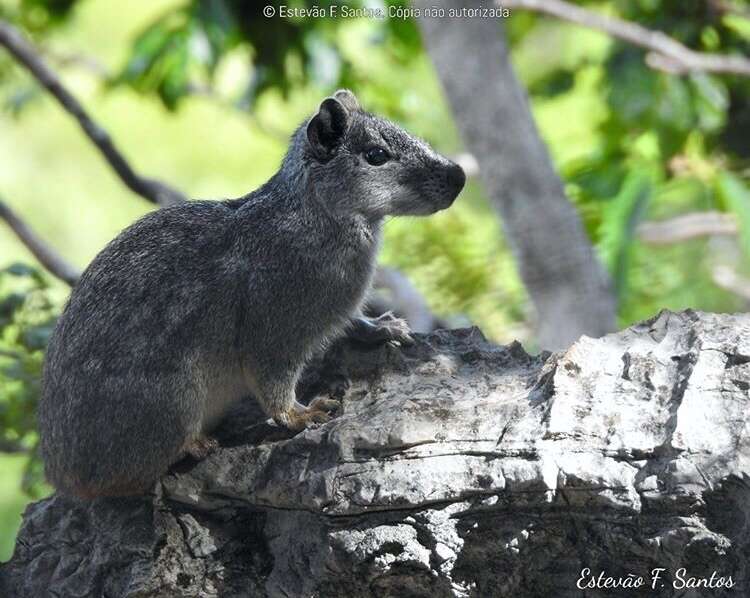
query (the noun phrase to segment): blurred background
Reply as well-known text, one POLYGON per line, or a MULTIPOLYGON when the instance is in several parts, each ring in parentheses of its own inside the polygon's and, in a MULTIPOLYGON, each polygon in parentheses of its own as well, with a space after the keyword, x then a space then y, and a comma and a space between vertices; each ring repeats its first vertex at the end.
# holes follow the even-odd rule
MULTIPOLYGON (((467 187, 452 209, 430 217, 393 219, 387 223, 374 309, 390 306, 410 318, 417 329, 476 324, 494 342, 522 341, 528 350, 559 349, 581 334, 599 335, 654 315, 662 308, 743 311, 750 301, 750 85, 750 3, 739 0, 620 0, 567 3, 555 1, 501 3, 507 13, 488 17, 414 19, 408 11, 424 5, 395 2, 347 2, 346 8, 380 10, 382 15, 288 17, 265 17, 260 4, 235 0, 0 0, 0 217, 0 352, 0 560, 9 558, 24 504, 47 493, 36 456, 35 411, 44 346, 70 288, 28 249, 42 239, 70 281, 122 229, 158 205, 128 188, 74 118, 29 70, 42 61, 110 137, 136 174, 155 178, 190 198, 235 198, 259 186, 276 171, 293 129, 313 112, 322 98, 342 86, 354 90, 364 108, 390 117, 461 163, 470 175, 467 187), (651 47, 628 29, 629 22, 641 32, 662 31, 680 45, 651 47)), ((331 7, 334 2, 289 2, 287 7, 331 7)))

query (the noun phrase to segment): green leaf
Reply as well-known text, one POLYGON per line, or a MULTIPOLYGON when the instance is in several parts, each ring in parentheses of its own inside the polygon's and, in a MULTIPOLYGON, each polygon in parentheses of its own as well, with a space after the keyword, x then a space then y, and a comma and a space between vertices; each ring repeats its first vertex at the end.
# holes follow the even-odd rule
POLYGON ((705 131, 717 131, 725 125, 729 103, 728 93, 726 85, 717 77, 701 73, 697 73, 690 76, 690 82, 694 95, 694 106, 698 120, 699 127, 705 131))
POLYGON ((643 67, 626 54, 616 60, 610 69, 612 79, 609 99, 613 108, 621 119, 625 122, 635 124, 639 121, 651 110, 656 93, 657 81, 657 76, 643 67))
POLYGON ((627 276, 629 261, 635 230, 643 215, 653 192, 656 176, 650 168, 633 169, 625 179, 619 193, 604 210, 602 219, 599 248, 603 259, 612 277, 617 297, 621 299, 627 290, 627 276))
POLYGON ((24 347, 31 351, 40 350, 45 349, 53 330, 53 326, 48 325, 33 326, 28 328, 23 332, 21 340, 24 347))
POLYGON ((174 109, 181 98, 187 93, 188 83, 189 42, 187 34, 174 35, 171 42, 172 50, 165 54, 163 60, 164 75, 159 88, 159 93, 168 109, 174 109))
POLYGON ((736 216, 740 229, 740 241, 742 249, 746 256, 750 257, 750 191, 740 178, 728 172, 723 172, 717 177, 716 184, 717 195, 724 205, 727 210, 736 216))
POLYGON ((30 278, 37 280, 41 277, 40 272, 35 268, 27 264, 16 262, 0 271, 13 275, 13 276, 30 278))
POLYGON ((722 24, 729 29, 735 32, 739 36, 744 39, 750 41, 750 19, 748 19, 742 15, 737 15, 729 13, 722 16, 722 24))
POLYGON ((26 299, 26 295, 18 292, 14 292, 0 298, 0 328, 1 328, 11 323, 15 313, 23 307, 26 299))
POLYGON ((655 108, 655 117, 657 121, 684 132, 689 131, 693 125, 693 113, 690 93, 686 83, 681 79, 664 73, 659 79, 659 91, 655 108))
POLYGON ((233 38, 237 28, 234 18, 224 0, 203 0, 196 5, 196 17, 200 34, 204 35, 210 49, 209 64, 209 72, 213 73, 221 57, 232 46, 233 38))
POLYGON ((131 56, 123 70, 117 78, 117 82, 133 82, 143 75, 153 66, 156 59, 163 51, 169 41, 170 32, 167 29, 163 20, 159 20, 146 29, 143 33, 139 35, 133 45, 131 56))

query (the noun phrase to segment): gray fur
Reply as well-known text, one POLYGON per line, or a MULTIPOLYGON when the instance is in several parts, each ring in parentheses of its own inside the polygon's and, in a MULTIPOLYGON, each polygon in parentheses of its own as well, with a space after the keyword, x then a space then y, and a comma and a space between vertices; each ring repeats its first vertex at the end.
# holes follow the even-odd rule
POLYGON ((47 350, 39 418, 42 451, 48 479, 61 491, 85 497, 145 492, 182 454, 198 454, 208 446, 204 436, 235 401, 251 393, 276 422, 296 430, 324 420, 331 401, 319 401, 306 408, 295 400, 295 386, 302 368, 313 352, 351 325, 376 340, 408 340, 408 330, 389 317, 362 327, 359 310, 373 274, 383 218, 391 214, 428 214, 450 206, 464 184, 462 170, 392 123, 362 111, 353 93, 343 90, 324 100, 317 114, 297 130, 280 169, 264 186, 240 199, 217 202, 197 201, 153 212, 126 229, 96 256, 77 284, 58 323, 47 350), (385 147, 393 159, 378 167, 367 163, 362 153, 375 144, 385 147))

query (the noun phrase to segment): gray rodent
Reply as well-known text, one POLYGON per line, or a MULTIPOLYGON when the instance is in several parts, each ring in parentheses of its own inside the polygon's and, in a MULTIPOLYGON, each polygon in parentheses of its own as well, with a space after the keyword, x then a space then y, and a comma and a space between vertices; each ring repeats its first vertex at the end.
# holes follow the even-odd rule
POLYGON ((237 200, 198 201, 154 211, 124 230, 97 255, 76 285, 54 331, 47 350, 38 416, 46 477, 61 492, 86 498, 138 494, 149 490, 171 465, 187 453, 200 456, 213 447, 206 435, 233 403, 250 393, 277 423, 296 431, 327 420, 332 400, 319 398, 306 407, 295 401, 295 386, 305 362, 325 343, 348 330, 364 339, 410 341, 407 325, 393 317, 368 320, 359 312, 374 271, 383 218, 388 215, 427 215, 450 206, 466 182, 461 168, 391 122, 363 111, 353 93, 342 89, 322 102, 317 113, 296 131, 279 171, 260 188, 237 200))

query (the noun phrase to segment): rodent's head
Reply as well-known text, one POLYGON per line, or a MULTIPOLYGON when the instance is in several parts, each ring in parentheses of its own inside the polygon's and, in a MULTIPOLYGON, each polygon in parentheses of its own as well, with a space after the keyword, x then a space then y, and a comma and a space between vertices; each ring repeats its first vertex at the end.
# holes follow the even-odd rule
POLYGON ((304 167, 310 171, 318 195, 328 202, 335 211, 349 211, 362 214, 369 218, 381 218, 387 215, 426 215, 450 207, 465 184, 465 175, 460 166, 435 152, 427 143, 414 137, 392 122, 363 111, 354 95, 349 90, 340 90, 322 102, 318 111, 298 133, 296 144, 304 147, 304 167))

